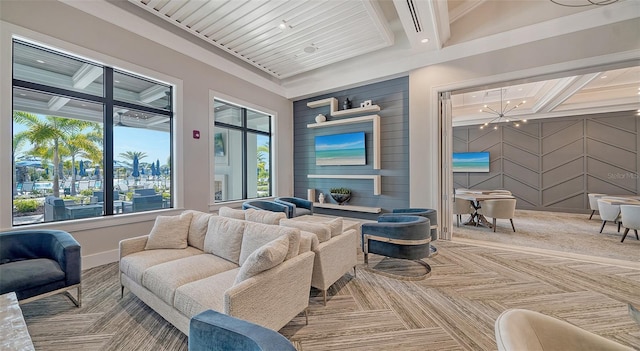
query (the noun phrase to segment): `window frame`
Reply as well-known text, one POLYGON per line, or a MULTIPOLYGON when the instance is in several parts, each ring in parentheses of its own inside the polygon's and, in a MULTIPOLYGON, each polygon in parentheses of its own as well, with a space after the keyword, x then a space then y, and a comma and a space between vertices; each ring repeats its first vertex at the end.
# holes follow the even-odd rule
POLYGON ((210 210, 217 210, 221 207, 239 204, 252 198, 247 198, 247 142, 246 133, 253 133, 268 136, 270 149, 269 156, 269 196, 259 198, 264 199, 273 198, 276 191, 277 164, 276 149, 276 127, 277 113, 265 107, 217 92, 210 90, 209 99, 209 129, 210 183, 209 206, 210 210), (214 139, 216 124, 220 127, 241 131, 243 140, 242 142, 243 146, 242 160, 243 166, 243 180, 242 199, 238 199, 218 202, 215 201, 215 154, 214 139), (215 102, 217 101, 232 105, 244 110, 242 114, 242 127, 234 125, 215 121, 215 102), (246 115, 246 110, 250 110, 270 116, 269 133, 259 130, 246 127, 247 120, 246 115))
MULTIPOLYGON (((172 99, 173 115, 171 126, 173 137, 170 143, 171 153, 172 173, 171 186, 173 191, 172 198, 173 208, 157 210, 166 212, 180 210, 184 202, 184 184, 180 181, 184 175, 183 159, 175 156, 183 149, 184 139, 179 131, 183 129, 182 113, 183 109, 183 82, 179 79, 130 62, 115 58, 102 53, 8 23, 0 21, 0 44, 8 49, 0 53, 0 71, 7 72, 13 72, 13 40, 15 39, 44 48, 64 53, 74 53, 70 56, 102 65, 111 67, 119 71, 166 84, 172 87, 173 93, 172 99)), ((26 229, 33 228, 53 228, 65 230, 89 230, 145 221, 152 220, 158 215, 157 211, 139 212, 132 213, 125 216, 106 216, 92 217, 89 221, 83 220, 73 220, 53 222, 44 222, 15 226, 13 224, 12 205, 13 193, 12 188, 13 174, 13 167, 6 167, 0 170, 0 228, 7 230, 14 228, 26 229)), ((13 139, 13 118, 0 119, 0 162, 7 165, 12 164, 12 147, 10 143, 13 139)), ((7 116, 12 116, 13 110, 13 73, 0 76, 0 114, 7 116)))

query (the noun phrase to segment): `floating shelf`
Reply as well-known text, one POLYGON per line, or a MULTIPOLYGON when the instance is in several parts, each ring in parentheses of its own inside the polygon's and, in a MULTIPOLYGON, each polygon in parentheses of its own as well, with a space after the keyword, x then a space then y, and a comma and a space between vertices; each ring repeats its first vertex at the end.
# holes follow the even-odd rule
POLYGON ((341 205, 329 203, 322 203, 314 202, 313 206, 320 208, 333 209, 349 211, 357 212, 376 213, 381 213, 382 209, 378 207, 353 206, 349 205, 341 205))
POLYGON ((369 179, 373 180, 374 195, 381 195, 381 175, 320 175, 310 174, 306 176, 310 179, 369 179))
POLYGON ((367 116, 363 116, 345 119, 323 122, 319 123, 307 124, 307 128, 316 128, 329 127, 333 126, 350 124, 368 122, 372 122, 373 126, 373 169, 380 169, 380 117, 377 115, 371 115, 367 116))
POLYGON ((307 103, 307 107, 311 108, 315 108, 323 106, 330 106, 330 116, 336 117, 347 116, 366 113, 377 112, 381 110, 378 105, 373 105, 364 107, 360 107, 343 110, 338 110, 338 100, 335 98, 329 98, 320 100, 311 101, 307 103))

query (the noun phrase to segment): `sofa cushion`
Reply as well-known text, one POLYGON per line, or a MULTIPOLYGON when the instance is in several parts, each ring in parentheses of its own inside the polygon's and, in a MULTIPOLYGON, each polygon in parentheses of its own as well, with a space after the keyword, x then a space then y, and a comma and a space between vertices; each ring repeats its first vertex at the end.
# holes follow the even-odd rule
POLYGON ((236 264, 214 255, 208 254, 201 254, 167 262, 148 268, 143 274, 142 285, 164 301, 169 305, 173 305, 175 290, 182 285, 239 267, 236 264))
POLYGON ((239 264, 239 260, 241 249, 242 239, 245 225, 245 221, 218 216, 210 217, 207 234, 205 238, 205 252, 221 257, 234 263, 239 264))
POLYGON ((287 215, 283 212, 275 212, 264 210, 256 210, 252 211, 245 211, 245 220, 253 222, 261 223, 265 224, 278 225, 281 219, 286 219, 287 215))
POLYGON ((240 269, 239 267, 231 270, 220 273, 213 276, 192 282, 179 287, 176 291, 173 306, 179 311, 189 318, 209 309, 224 313, 224 298, 226 290, 233 286, 236 277, 240 269))
POLYGON ((326 223, 316 222, 308 222, 291 219, 280 219, 280 225, 286 227, 297 228, 303 231, 314 233, 317 237, 320 243, 327 241, 331 238, 332 234, 332 230, 330 224, 326 223))
POLYGON ((283 235, 289 236, 289 248, 285 260, 289 259, 299 254, 300 230, 296 228, 291 228, 273 225, 269 225, 258 223, 246 222, 245 229, 242 239, 242 244, 240 254, 239 265, 242 266, 246 260, 255 250, 269 242, 283 235))
POLYGON ((14 291, 18 292, 24 290, 30 289, 56 282, 65 280, 65 274, 56 261, 44 258, 38 258, 11 262, 0 265, 0 293, 2 294, 14 291))
POLYGON ((201 250, 204 250, 204 242, 208 227, 208 222, 210 217, 214 216, 214 214, 207 213, 199 211, 191 210, 186 210, 183 214, 190 213, 192 214, 192 218, 190 223, 187 240, 188 245, 195 247, 201 250))
POLYGON ((193 247, 188 247, 185 249, 161 249, 137 252, 121 258, 120 263, 120 270, 126 275, 138 284, 142 285, 143 273, 150 267, 166 262, 190 256, 203 254, 204 252, 193 247))
POLYGON ((227 207, 221 207, 218 212, 219 216, 243 220, 245 219, 245 210, 239 209, 234 209, 227 207))
POLYGON ((289 245, 289 238, 287 235, 283 235, 257 249, 250 255, 247 258, 241 267, 234 284, 237 284, 249 278, 274 267, 283 262, 287 254, 289 245))
POLYGON ((157 216, 149 237, 144 250, 159 249, 183 249, 187 247, 187 239, 192 216, 191 212, 175 216, 157 216))
POLYGON ((300 234, 299 254, 301 254, 310 251, 314 251, 318 248, 319 242, 317 235, 313 233, 302 230, 301 229, 300 234))

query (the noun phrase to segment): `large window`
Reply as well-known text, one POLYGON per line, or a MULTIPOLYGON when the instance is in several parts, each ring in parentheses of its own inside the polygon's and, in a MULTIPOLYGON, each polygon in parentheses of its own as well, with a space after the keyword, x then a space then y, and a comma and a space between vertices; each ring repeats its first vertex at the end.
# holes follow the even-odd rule
POLYGON ((229 201, 271 196, 272 192, 271 184, 271 115, 237 106, 218 100, 214 100, 214 114, 215 124, 213 142, 215 173, 214 186, 215 202, 229 201))
POLYGON ((23 41, 13 40, 13 225, 19 225, 113 215, 172 207, 171 167, 172 123, 172 87, 167 84, 23 41))

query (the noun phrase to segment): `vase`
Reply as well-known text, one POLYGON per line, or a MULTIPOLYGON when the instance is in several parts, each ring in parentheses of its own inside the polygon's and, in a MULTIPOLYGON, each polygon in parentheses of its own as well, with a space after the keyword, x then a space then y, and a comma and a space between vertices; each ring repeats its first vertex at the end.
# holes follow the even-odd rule
POLYGON ((340 205, 342 205, 349 201, 351 196, 351 194, 345 194, 331 193, 331 197, 340 205))
POLYGON ((326 121, 326 116, 325 116, 322 114, 318 114, 315 118, 316 123, 321 123, 326 121))

